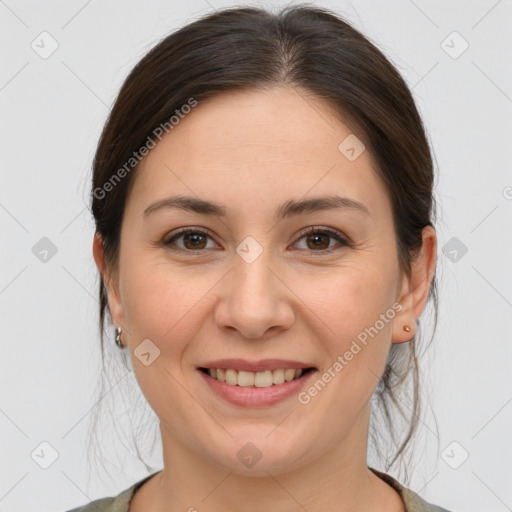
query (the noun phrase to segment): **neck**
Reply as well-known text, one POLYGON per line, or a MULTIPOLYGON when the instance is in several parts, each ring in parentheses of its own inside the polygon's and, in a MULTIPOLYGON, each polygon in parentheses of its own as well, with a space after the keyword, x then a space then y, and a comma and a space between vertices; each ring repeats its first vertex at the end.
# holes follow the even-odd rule
POLYGON ((158 512, 195 511, 224 512, 228 510, 243 510, 247 512, 259 512, 266 509, 275 512, 290 512, 303 509, 313 512, 332 510, 338 512, 379 511, 392 510, 396 512, 406 511, 403 502, 395 490, 368 469, 366 459, 369 408, 362 416, 360 424, 356 424, 348 436, 339 440, 338 444, 309 463, 285 472, 264 471, 264 476, 242 475, 212 463, 210 458, 202 457, 179 442, 161 422, 162 441, 164 448, 164 470, 148 481, 135 495, 129 512, 148 509, 158 512))

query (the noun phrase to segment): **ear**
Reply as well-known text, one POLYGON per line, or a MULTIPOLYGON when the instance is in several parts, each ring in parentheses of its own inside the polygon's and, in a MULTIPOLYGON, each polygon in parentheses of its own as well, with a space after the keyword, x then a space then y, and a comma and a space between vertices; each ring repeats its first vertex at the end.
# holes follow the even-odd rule
POLYGON ((411 274, 409 277, 404 274, 400 294, 398 300, 403 308, 395 317, 393 326, 392 343, 401 343, 410 341, 416 333, 416 320, 421 314, 426 304, 430 288, 436 267, 437 253, 437 239, 435 231, 432 226, 426 226, 422 232, 422 246, 419 254, 411 263, 411 274), (408 326, 411 331, 405 331, 403 326, 408 326))
POLYGON ((103 241, 101 235, 95 232, 93 243, 93 256, 106 288, 108 296, 108 303, 111 316, 115 326, 124 326, 124 317, 122 304, 120 299, 118 275, 111 270, 107 265, 104 250, 103 241))

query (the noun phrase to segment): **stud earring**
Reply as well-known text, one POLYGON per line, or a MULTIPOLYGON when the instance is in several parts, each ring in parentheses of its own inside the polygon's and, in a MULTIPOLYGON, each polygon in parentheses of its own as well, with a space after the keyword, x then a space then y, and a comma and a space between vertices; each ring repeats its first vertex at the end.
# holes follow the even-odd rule
POLYGON ((403 327, 403 330, 407 332, 410 332, 411 330, 411 328, 410 327, 406 325, 406 326, 403 327))
POLYGON ((124 345, 121 340, 121 334, 122 330, 121 327, 116 327, 115 332, 115 339, 116 345, 120 348, 124 348, 124 345))

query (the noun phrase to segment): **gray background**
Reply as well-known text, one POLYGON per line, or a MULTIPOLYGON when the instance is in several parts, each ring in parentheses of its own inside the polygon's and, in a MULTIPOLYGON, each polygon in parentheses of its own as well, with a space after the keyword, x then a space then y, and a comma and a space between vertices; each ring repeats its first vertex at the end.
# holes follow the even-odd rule
MULTIPOLYGON (((88 474, 84 443, 96 396, 99 362, 99 342, 97 326, 97 278, 92 254, 93 220, 86 205, 92 157, 106 116, 124 77, 145 52, 169 32, 213 9, 239 4, 217 0, 177 1, 28 1, 0 0, 1 66, 0 70, 1 152, 0 222, 2 239, 0 286, 1 341, 0 376, 0 511, 63 511, 103 496, 116 494, 149 473, 124 445, 117 450, 124 461, 111 471, 112 479, 88 474), (41 248, 48 247, 47 237, 58 251, 41 262, 41 248), (51 50, 52 38, 59 47, 45 59, 40 52, 51 50)), ((338 11, 376 43, 397 66, 412 89, 432 141, 439 171, 437 180, 440 298, 440 318, 436 340, 423 361, 427 382, 422 394, 429 404, 420 423, 421 437, 411 487, 428 500, 454 511, 512 511, 512 379, 510 369, 512 358, 512 192, 511 151, 512 75, 510 66, 512 42, 512 1, 397 1, 312 2, 338 11)), ((105 456, 116 458, 110 441, 103 447, 105 456)), ((160 469, 158 444, 151 470, 160 469)), ((121 425, 124 410, 114 417, 121 425)), ((280 2, 251 5, 278 6, 280 2)), ((112 383, 112 394, 122 387, 112 383)), ((123 391, 115 403, 122 403, 123 391)))

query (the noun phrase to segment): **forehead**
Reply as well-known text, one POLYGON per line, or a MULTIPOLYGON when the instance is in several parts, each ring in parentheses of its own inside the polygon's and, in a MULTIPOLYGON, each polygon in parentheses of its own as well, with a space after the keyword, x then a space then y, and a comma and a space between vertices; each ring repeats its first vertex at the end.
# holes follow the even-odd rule
POLYGON ((290 87, 267 90, 255 90, 224 93, 200 103, 181 119, 146 156, 137 172, 137 179, 129 202, 138 210, 143 210, 149 202, 178 193, 214 200, 240 209, 279 203, 286 199, 328 194, 335 192, 365 203, 374 215, 378 210, 389 206, 384 187, 375 171, 372 157, 366 149, 354 160, 349 160, 339 147, 341 143, 353 134, 349 126, 338 117, 330 105, 307 92, 290 87))

